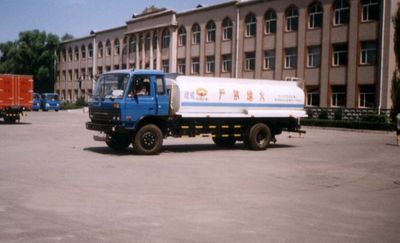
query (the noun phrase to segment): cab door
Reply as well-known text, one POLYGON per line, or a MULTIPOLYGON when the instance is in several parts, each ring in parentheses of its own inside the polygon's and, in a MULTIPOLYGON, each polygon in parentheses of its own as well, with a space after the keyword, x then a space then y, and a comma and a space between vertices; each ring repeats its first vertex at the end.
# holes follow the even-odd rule
POLYGON ((126 100, 125 113, 126 116, 124 120, 135 122, 142 117, 154 115, 157 113, 156 98, 156 93, 154 83, 154 76, 150 75, 135 75, 132 79, 128 92, 126 100))
POLYGON ((165 80, 164 76, 160 75, 158 75, 154 77, 155 79, 154 83, 156 88, 155 87, 156 93, 156 104, 157 102, 156 111, 157 115, 161 116, 165 116, 169 114, 169 97, 167 93, 167 89, 165 80))

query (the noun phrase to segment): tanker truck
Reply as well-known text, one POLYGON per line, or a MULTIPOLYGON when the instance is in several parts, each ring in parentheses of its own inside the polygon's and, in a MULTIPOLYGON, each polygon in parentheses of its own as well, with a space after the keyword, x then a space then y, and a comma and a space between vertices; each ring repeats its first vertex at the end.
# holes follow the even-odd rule
POLYGON ((95 140, 104 141, 111 149, 118 150, 127 149, 131 143, 136 154, 151 155, 158 154, 161 150, 164 137, 212 137, 213 142, 219 146, 232 146, 238 141, 242 141, 247 148, 253 150, 265 150, 271 142, 276 142, 276 136, 285 131, 300 132, 300 118, 307 116, 304 109, 304 91, 296 81, 282 81, 182 76, 170 78, 161 71, 149 70, 120 70, 104 73, 99 77, 92 97, 89 103, 89 115, 90 121, 86 123, 86 129, 101 132, 94 136, 95 140))

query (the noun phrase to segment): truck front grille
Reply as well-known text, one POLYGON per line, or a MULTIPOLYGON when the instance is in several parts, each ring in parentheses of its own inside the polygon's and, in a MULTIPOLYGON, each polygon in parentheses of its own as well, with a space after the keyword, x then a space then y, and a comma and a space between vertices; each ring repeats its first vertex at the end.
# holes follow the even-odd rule
POLYGON ((90 107, 92 108, 89 108, 89 115, 91 119, 92 122, 99 123, 113 123, 117 122, 117 117, 119 121, 120 113, 120 109, 114 109, 94 108, 90 107))

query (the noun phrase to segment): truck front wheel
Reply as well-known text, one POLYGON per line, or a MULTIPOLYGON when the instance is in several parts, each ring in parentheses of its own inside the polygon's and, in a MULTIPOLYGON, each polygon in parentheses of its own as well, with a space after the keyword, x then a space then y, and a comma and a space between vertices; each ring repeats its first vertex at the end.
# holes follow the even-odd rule
POLYGON ((4 120, 6 124, 14 124, 17 122, 15 121, 19 119, 19 116, 18 118, 14 117, 4 117, 4 120))
POLYGON ((105 141, 108 146, 109 147, 114 150, 119 151, 124 150, 130 146, 131 140, 130 136, 127 134, 115 134, 109 135, 109 133, 106 137, 106 141, 105 141))
POLYGON ((144 155, 154 155, 159 153, 161 149, 163 141, 163 134, 159 127, 155 125, 152 124, 148 124, 140 128, 136 134, 134 138, 133 147, 136 153, 144 155))
POLYGON ((250 149, 255 150, 263 150, 267 149, 271 139, 271 131, 269 127, 265 124, 261 123, 257 123, 250 128, 248 135, 248 137, 245 143, 250 149))
POLYGON ((212 139, 215 144, 222 147, 228 147, 232 146, 236 143, 236 139, 231 137, 213 137, 212 139))

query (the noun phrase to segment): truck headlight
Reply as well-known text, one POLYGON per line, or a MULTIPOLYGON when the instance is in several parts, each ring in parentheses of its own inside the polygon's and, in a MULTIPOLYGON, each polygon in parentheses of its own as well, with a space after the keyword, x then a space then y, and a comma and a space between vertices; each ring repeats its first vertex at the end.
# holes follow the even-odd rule
POLYGON ((49 103, 46 103, 46 107, 49 107, 50 106, 49 103))
POLYGON ((58 107, 61 105, 58 103, 55 105, 58 107))

